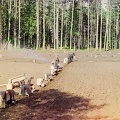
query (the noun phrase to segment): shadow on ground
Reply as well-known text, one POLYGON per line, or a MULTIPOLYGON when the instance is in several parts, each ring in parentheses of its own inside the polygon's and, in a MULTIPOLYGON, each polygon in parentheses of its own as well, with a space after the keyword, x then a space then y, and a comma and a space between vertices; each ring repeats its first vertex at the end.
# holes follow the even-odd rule
POLYGON ((89 119, 87 116, 87 112, 92 110, 104 108, 105 104, 99 106, 95 105, 90 105, 89 101, 91 100, 85 98, 76 96, 63 92, 61 92, 55 89, 49 89, 51 90, 38 91, 34 93, 35 94, 30 97, 27 97, 17 96, 18 101, 16 105, 10 107, 2 110, 0 110, 0 119, 5 120, 18 120, 16 119, 23 120, 64 120, 81 119, 79 120, 84 119, 84 120, 89 119))

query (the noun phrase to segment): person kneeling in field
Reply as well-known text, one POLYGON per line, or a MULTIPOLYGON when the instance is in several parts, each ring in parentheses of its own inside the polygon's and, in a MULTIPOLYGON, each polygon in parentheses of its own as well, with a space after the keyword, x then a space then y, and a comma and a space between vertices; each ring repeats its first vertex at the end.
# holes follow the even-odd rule
POLYGON ((68 54, 68 58, 67 56, 68 60, 68 63, 70 63, 77 60, 76 59, 75 53, 71 53, 73 54, 68 54))
POLYGON ((73 61, 76 61, 76 57, 75 53, 72 53, 73 59, 73 61))
POLYGON ((51 74, 52 76, 57 75, 57 69, 58 69, 56 65, 57 64, 52 63, 51 68, 50 66, 51 72, 51 74))
POLYGON ((26 96, 30 96, 33 92, 35 89, 33 85, 31 85, 25 84, 21 86, 21 95, 26 96))
POLYGON ((17 103, 16 102, 14 98, 15 92, 14 90, 8 90, 4 91, 0 91, 0 108, 5 108, 10 105, 17 103))
POLYGON ((68 57, 64 58, 64 59, 63 63, 66 64, 68 64, 68 57))
POLYGON ((32 81, 31 80, 35 77, 30 77, 27 82, 27 83, 30 87, 32 85, 32 81))
POLYGON ((62 70, 62 67, 60 67, 59 62, 56 60, 55 59, 52 63, 51 69, 52 68, 53 69, 55 74, 58 74, 56 73, 62 70))
POLYGON ((45 87, 46 86, 44 82, 44 79, 40 78, 38 78, 36 82, 38 82, 36 84, 41 87, 45 87))
POLYGON ((60 59, 59 61, 59 56, 57 55, 55 59, 55 61, 59 67, 60 59))
POLYGON ((48 73, 45 73, 44 75, 44 79, 45 81, 49 81, 52 80, 52 75, 48 73))

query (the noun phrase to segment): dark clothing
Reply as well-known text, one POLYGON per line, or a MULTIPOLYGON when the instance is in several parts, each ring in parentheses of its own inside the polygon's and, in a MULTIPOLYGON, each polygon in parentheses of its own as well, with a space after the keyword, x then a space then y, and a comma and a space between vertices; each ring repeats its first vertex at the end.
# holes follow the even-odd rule
POLYGON ((2 91, 0 92, 0 96, 3 98, 1 99, 3 104, 5 103, 7 105, 14 103, 12 102, 16 100, 14 99, 15 91, 13 90, 5 90, 7 91, 2 91))

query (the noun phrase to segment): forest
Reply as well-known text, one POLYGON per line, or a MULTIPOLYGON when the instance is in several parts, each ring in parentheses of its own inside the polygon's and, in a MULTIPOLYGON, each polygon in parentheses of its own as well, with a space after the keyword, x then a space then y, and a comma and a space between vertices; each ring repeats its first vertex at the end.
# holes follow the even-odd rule
POLYGON ((77 50, 82 49, 91 50, 89 49, 100 50, 106 50, 104 51, 115 49, 120 49, 120 0, 0 0, 0 49, 6 46, 10 43, 13 48, 23 48, 44 49, 42 50, 49 49, 59 50, 66 49, 72 49, 77 50))

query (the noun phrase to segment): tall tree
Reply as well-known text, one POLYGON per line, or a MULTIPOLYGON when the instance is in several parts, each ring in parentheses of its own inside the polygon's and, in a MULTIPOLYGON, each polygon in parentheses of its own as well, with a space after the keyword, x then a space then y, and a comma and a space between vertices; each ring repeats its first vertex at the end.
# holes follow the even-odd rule
POLYGON ((79 25, 78 29, 79 33, 78 44, 78 49, 80 49, 80 45, 83 49, 83 23, 82 25, 83 21, 83 13, 82 9, 83 5, 82 7, 83 2, 82 4, 83 1, 81 0, 77 1, 79 2, 79 25))
MULTIPOLYGON (((2 46, 2 15, 0 15, 0 50, 2 46)), ((2 1, 0 1, 0 14, 2 14, 2 1)))
POLYGON ((109 15, 110 11, 110 0, 107 0, 107 8, 106 21, 106 35, 105 39, 106 37, 106 42, 105 47, 106 45, 105 50, 107 50, 109 49, 108 43, 109 45, 109 21, 110 13, 109 15))
MULTIPOLYGON (((99 50, 101 51, 102 47, 102 21, 103 23, 102 18, 103 20, 102 13, 102 5, 101 8, 101 16, 100 14, 101 19, 100 30, 100 46, 99 50)), ((101 2, 101 4, 102 4, 102 3, 101 2)))
POLYGON ((36 44, 36 49, 38 49, 39 41, 39 34, 40 36, 39 31, 39 0, 36 0, 36 39, 37 37, 36 44))
POLYGON ((12 0, 9 0, 8 5, 8 9, 9 7, 8 11, 9 15, 8 22, 8 42, 10 42, 10 30, 11 22, 10 24, 11 16, 11 4, 12 0))
POLYGON ((46 29, 45 24, 45 0, 43 0, 43 50, 45 50, 45 27, 46 29))
POLYGON ((19 16, 18 29, 18 46, 20 49, 20 44, 21 34, 20 36, 21 30, 21 0, 19 0, 19 16))
POLYGON ((99 27, 98 29, 99 21, 99 13, 98 6, 99 8, 98 3, 99 2, 96 2, 96 6, 97 14, 96 12, 97 16, 97 21, 96 34, 96 50, 98 50, 98 31, 99 27))
MULTIPOLYGON (((116 48, 120 48, 120 3, 117 7, 117 11, 116 22, 116 48)), ((118 0, 117 3, 119 3, 118 0)))
POLYGON ((57 2, 56 7, 57 5, 56 10, 56 36, 55 34, 56 38, 56 49, 58 49, 59 45, 59 39, 58 41, 59 37, 58 39, 59 29, 59 0, 57 0, 57 2))
POLYGON ((74 0, 72 0, 72 16, 71 21, 70 34, 70 51, 72 47, 72 43, 73 31, 73 21, 74 9, 74 0))
POLYGON ((88 52, 89 50, 89 49, 90 39, 89 41, 90 31, 89 33, 90 29, 89 27, 90 25, 90 0, 88 0, 88 33, 87 37, 88 35, 87 40, 88 38, 87 46, 88 52))
POLYGON ((63 43, 63 29, 64 19, 63 21, 64 17, 64 5, 62 1, 62 7, 61 5, 62 9, 61 7, 62 11, 61 15, 62 13, 61 18, 61 39, 60 48, 62 51, 63 43))
POLYGON ((56 7, 56 2, 55 1, 57 0, 54 0, 54 51, 56 48, 56 33, 55 35, 56 31, 55 27, 56 25, 55 19, 56 17, 56 9, 55 5, 56 7))
POLYGON ((15 49, 17 45, 17 41, 16 30, 17 18, 17 2, 18 1, 14 0, 14 47, 15 49))

